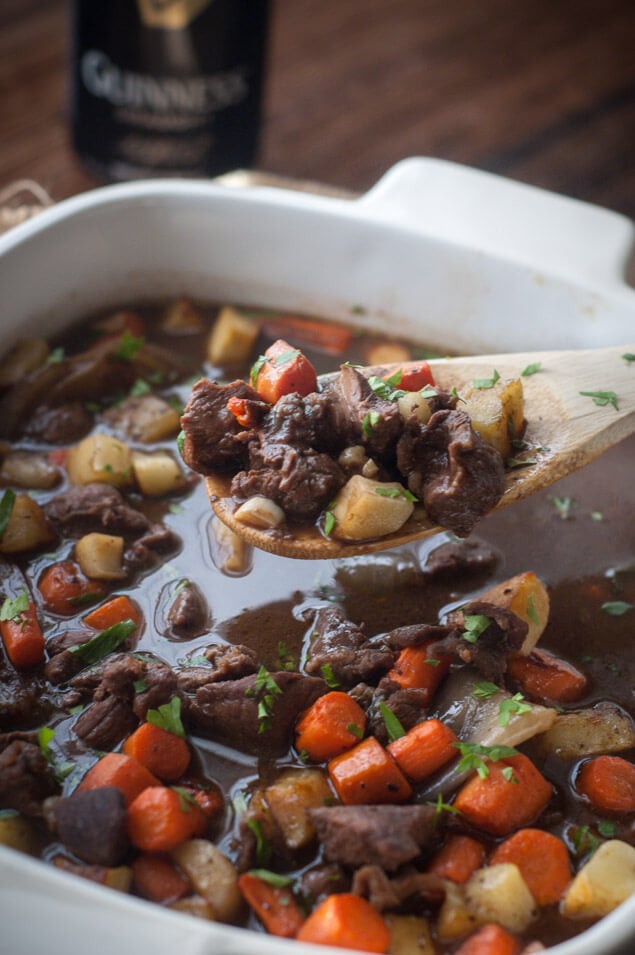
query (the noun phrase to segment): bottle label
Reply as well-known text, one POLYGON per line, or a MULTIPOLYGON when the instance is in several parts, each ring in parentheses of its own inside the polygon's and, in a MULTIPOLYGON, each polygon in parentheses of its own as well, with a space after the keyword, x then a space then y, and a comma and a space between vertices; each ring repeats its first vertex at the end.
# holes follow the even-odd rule
POLYGON ((182 29, 189 25, 204 9, 211 5, 214 0, 137 0, 140 16, 145 26, 174 30, 182 29))

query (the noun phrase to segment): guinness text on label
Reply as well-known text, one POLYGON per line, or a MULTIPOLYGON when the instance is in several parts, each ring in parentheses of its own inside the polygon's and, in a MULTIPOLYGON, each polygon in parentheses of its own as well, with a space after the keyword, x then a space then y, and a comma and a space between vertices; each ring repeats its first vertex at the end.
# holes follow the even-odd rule
POLYGON ((147 109, 158 113, 171 112, 186 112, 196 114, 205 114, 238 104, 244 99, 248 91, 247 77, 248 68, 244 66, 237 67, 230 71, 209 76, 179 77, 150 76, 121 69, 109 59, 105 53, 95 50, 89 50, 81 57, 81 76, 86 89, 93 95, 105 100, 114 106, 138 109, 147 109))

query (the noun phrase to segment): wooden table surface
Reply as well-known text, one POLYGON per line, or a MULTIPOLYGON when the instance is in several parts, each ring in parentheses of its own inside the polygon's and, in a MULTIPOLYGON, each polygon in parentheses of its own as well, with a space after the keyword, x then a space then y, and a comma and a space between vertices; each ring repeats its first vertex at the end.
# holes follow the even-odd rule
MULTIPOLYGON (((266 107, 258 169, 362 192, 398 159, 425 154, 458 161, 597 203, 635 217, 635 2, 628 0, 273 0, 266 107)), ((69 147, 67 113, 68 4, 63 0, 0 0, 0 187, 21 176, 37 179, 57 200, 98 184, 80 165, 69 147)))

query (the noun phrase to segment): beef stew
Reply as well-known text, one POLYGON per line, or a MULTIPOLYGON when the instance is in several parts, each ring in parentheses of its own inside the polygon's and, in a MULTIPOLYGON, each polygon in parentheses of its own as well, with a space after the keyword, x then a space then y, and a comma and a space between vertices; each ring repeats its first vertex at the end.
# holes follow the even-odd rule
MULTIPOLYGON (((633 665, 626 652, 634 612, 632 440, 546 494, 485 519, 477 538, 461 542, 449 534, 389 554, 312 566, 250 552, 211 516, 202 481, 182 464, 175 447, 180 415, 198 373, 233 379, 281 332, 307 351, 319 372, 332 367, 334 349, 343 361, 374 363, 379 346, 402 350, 397 360, 421 357, 405 342, 382 342, 305 320, 263 313, 241 314, 240 335, 222 348, 223 315, 181 301, 167 309, 127 310, 92 321, 51 346, 23 344, 4 364, 2 496, 2 632, 0 794, 2 839, 71 872, 196 915, 307 940, 321 940, 320 911, 349 926, 372 920, 374 950, 406 953, 408 926, 426 940, 423 952, 455 952, 494 923, 518 948, 536 939, 550 945, 585 928, 618 900, 583 908, 570 880, 579 869, 592 886, 599 879, 623 891, 632 865, 633 665), (557 887, 545 895, 525 862, 551 836, 557 887), (457 862, 472 854, 465 880, 457 877, 457 862), (219 364, 244 348, 244 363, 219 364), (543 628, 538 648, 525 642, 543 628)), ((356 938, 343 932, 334 942, 355 947, 356 938)))

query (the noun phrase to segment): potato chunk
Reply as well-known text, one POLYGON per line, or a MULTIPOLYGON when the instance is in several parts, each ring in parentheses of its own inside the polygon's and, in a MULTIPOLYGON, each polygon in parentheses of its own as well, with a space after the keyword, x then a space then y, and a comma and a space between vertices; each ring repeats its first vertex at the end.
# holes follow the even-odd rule
POLYGON ((125 438, 147 444, 168 439, 177 435, 180 427, 180 413, 160 396, 152 394, 128 397, 122 404, 110 409, 104 417, 112 427, 125 438))
POLYGON ((384 917, 390 934, 389 955, 435 955, 436 951, 431 935, 428 919, 413 915, 403 915, 389 914, 384 917))
POLYGON ((191 300, 185 297, 180 297, 166 307, 161 319, 161 329, 169 334, 194 334, 203 330, 203 318, 200 311, 191 300))
POLYGON ((235 519, 245 524, 261 529, 270 529, 278 526, 285 521, 285 513, 275 502, 261 495, 255 495, 249 499, 236 510, 234 515, 235 519))
POLYGON ((290 849, 297 849, 311 842, 315 834, 315 829, 307 814, 307 810, 324 806, 326 801, 332 799, 333 795, 324 773, 318 769, 291 770, 282 773, 274 783, 265 790, 265 797, 275 821, 281 830, 286 844, 290 849))
POLYGON ((152 453, 132 451, 132 463, 135 479, 143 496, 154 497, 161 496, 184 488, 186 484, 185 478, 176 460, 166 451, 160 451, 152 453))
POLYGON ((468 908, 479 924, 495 922, 512 932, 523 932, 536 915, 536 903, 517 866, 510 863, 502 863, 480 869, 473 873, 465 886, 466 902, 468 908))
POLYGON ((75 546, 75 555, 82 571, 86 576, 94 580, 102 580, 106 581, 123 579, 126 575, 123 565, 124 540, 121 536, 108 535, 94 532, 87 534, 78 540, 75 546))
POLYGON ((628 844, 619 840, 611 840, 601 845, 592 857, 580 870, 569 887, 562 902, 562 912, 566 917, 585 919, 603 917, 612 911, 625 900, 635 893, 635 848, 628 844))
POLYGON ((414 509, 414 503, 409 498, 409 492, 399 482, 380 482, 354 474, 338 493, 331 509, 335 522, 331 537, 343 540, 361 540, 382 537, 399 530, 410 517, 414 509))
POLYGON ((207 345, 207 357, 212 365, 228 365, 240 363, 249 359, 259 333, 259 327, 257 323, 246 317, 234 308, 226 305, 221 310, 209 337, 207 345))
POLYGON ((407 392, 399 398, 397 402, 401 416, 406 421, 413 416, 422 424, 427 424, 430 418, 432 413, 429 401, 419 391, 407 392))
POLYGON ((635 724, 630 716, 613 703, 602 702, 589 709, 567 712, 557 716, 552 726, 537 741, 541 755, 554 754, 564 761, 597 754, 609 754, 622 752, 635 746, 635 724))
POLYGON ((529 629, 519 653, 527 655, 534 649, 548 622, 550 604, 548 592, 535 573, 530 571, 522 573, 499 584, 481 594, 480 599, 513 612, 528 624, 529 629))
POLYGON ((204 839, 192 839, 180 845, 172 851, 171 857, 189 878, 197 893, 211 905, 215 919, 224 922, 233 921, 239 913, 242 906, 242 897, 238 887, 238 875, 233 863, 211 842, 204 839))
POLYGON ((42 847, 42 837, 38 834, 31 820, 10 809, 5 812, 0 812, 0 844, 31 855, 38 855, 42 847))
POLYGON ((14 554, 27 551, 48 543, 54 540, 55 536, 48 523, 40 505, 27 494, 16 494, 7 525, 0 541, 0 552, 4 554, 14 554))
POLYGON ((132 477, 132 463, 131 452, 127 445, 107 434, 99 433, 89 436, 69 449, 66 460, 67 473, 72 484, 82 485, 98 482, 119 486, 130 484, 132 477))
POLYGON ((497 449, 505 461, 512 455, 512 441, 522 436, 524 425, 524 407, 522 383, 520 378, 506 380, 499 380, 492 388, 480 389, 473 388, 461 396, 465 402, 463 408, 470 417, 473 429, 487 442, 497 449))

